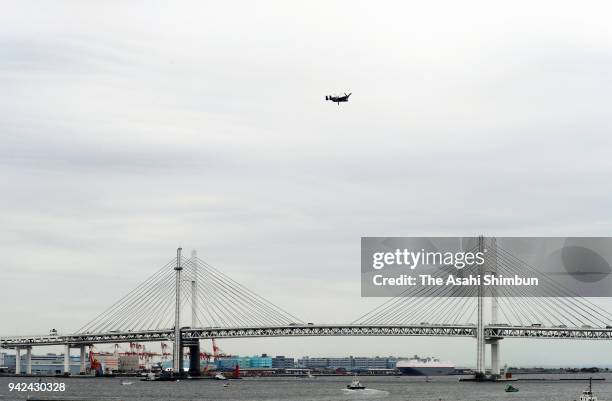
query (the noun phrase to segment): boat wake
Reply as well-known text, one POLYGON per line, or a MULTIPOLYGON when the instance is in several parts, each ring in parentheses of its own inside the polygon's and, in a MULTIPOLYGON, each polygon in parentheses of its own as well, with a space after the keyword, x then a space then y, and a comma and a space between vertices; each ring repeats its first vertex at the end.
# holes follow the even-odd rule
POLYGON ((356 390, 349 389, 345 388, 346 389, 342 389, 343 393, 349 395, 357 397, 385 397, 389 395, 389 392, 384 390, 371 389, 371 388, 356 390))

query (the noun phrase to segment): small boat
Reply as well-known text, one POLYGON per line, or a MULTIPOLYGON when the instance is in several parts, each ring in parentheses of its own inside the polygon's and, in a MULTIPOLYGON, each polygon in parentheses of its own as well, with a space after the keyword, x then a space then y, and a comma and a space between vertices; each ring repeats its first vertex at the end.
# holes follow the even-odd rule
POLYGON ((592 377, 590 377, 589 380, 589 385, 588 389, 585 389, 581 395, 579 400, 582 401, 598 401, 598 398, 592 392, 592 377))
POLYGON ((146 374, 145 377, 140 379, 142 381, 156 381, 157 379, 156 375, 154 373, 150 372, 146 374))
POLYGON ((219 380, 228 380, 227 377, 226 377, 221 373, 217 373, 214 377, 214 379, 219 380))
POLYGON ((133 383, 134 382, 128 381, 121 381, 121 385, 132 385, 133 383))
POLYGON ((505 392, 518 392, 519 390, 519 389, 509 384, 505 387, 505 392))
POLYGON ((231 383, 227 382, 223 384, 223 387, 228 387, 231 385, 229 384, 231 383))
POLYGON ((309 372, 308 371, 307 378, 311 379, 315 379, 316 377, 316 376, 309 372))
POLYGON ((351 384, 349 384, 347 385, 347 389, 354 390, 362 390, 366 389, 366 387, 360 383, 360 382, 357 377, 354 377, 352 380, 351 384))

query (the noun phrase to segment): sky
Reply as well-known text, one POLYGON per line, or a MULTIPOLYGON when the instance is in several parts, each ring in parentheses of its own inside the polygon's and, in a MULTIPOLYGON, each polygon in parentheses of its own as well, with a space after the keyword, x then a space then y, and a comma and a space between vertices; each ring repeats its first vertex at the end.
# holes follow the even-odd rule
MULTIPOLYGON (((609 3, 568 1, 459 2, 265 1, 104 2, 61 1, 7 1, 0 16, 0 233, 2 256, 0 286, 0 335, 46 333, 52 327, 63 333, 79 328, 175 256, 176 248, 197 249, 200 258, 307 322, 348 323, 383 301, 360 297, 359 239, 363 236, 512 236, 609 236, 612 171, 609 106, 612 100, 612 35, 609 3), (353 92, 350 102, 339 106, 325 101, 325 95, 353 92)), ((466 339, 386 338, 227 339, 219 344, 226 353, 305 355, 432 355, 464 365, 475 364, 475 341, 466 339)), ((610 363, 610 343, 505 340, 501 350, 504 363, 534 365, 610 363)), ((599 305, 612 310, 612 300, 595 300, 599 305)))

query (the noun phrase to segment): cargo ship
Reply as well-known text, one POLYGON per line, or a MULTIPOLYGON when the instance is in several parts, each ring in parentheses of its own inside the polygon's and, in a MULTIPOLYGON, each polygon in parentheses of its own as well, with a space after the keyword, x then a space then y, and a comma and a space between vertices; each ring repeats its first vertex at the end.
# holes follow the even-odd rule
POLYGON ((427 358, 420 358, 416 356, 414 358, 408 359, 399 359, 395 367, 404 375, 417 376, 442 376, 451 374, 455 369, 454 363, 448 362, 443 362, 438 359, 429 357, 427 358))

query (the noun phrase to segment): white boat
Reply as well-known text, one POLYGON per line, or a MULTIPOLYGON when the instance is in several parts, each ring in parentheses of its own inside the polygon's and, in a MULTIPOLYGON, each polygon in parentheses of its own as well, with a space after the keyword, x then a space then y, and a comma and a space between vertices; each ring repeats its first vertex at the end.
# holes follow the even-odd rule
POLYGON ((223 384, 223 387, 228 387, 231 385, 229 384, 231 383, 227 382, 223 384))
POLYGON ((316 376, 309 372, 308 371, 307 378, 312 379, 316 378, 316 376))
POLYGON ((140 380, 142 381, 155 381, 157 379, 155 374, 151 372, 150 372, 146 374, 145 377, 140 380))
POLYGON ((598 399, 592 392, 592 378, 589 378, 589 385, 588 389, 585 389, 581 395, 579 400, 582 401, 598 401, 598 399))
POLYGON ((229 380, 221 373, 217 373, 214 377, 214 379, 219 380, 229 380))
POLYGON ((122 380, 121 385, 131 385, 134 383, 130 381, 123 381, 122 380))
POLYGON ((360 383, 360 382, 357 377, 353 377, 351 384, 349 384, 347 385, 347 389, 354 390, 362 390, 366 389, 366 387, 360 383))

